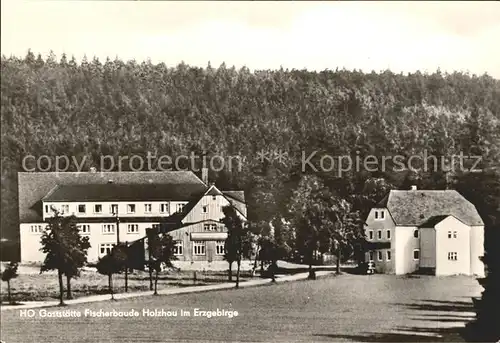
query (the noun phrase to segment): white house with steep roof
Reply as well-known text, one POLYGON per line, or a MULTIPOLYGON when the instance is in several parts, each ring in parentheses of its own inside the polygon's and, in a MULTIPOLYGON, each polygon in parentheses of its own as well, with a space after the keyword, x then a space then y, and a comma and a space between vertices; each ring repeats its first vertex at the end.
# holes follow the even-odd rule
POLYGON ((365 233, 368 244, 366 256, 366 261, 372 261, 377 272, 382 273, 405 274, 418 272, 436 275, 450 275, 459 274, 484 276, 484 265, 480 259, 484 253, 484 224, 474 205, 467 200, 455 190, 417 190, 414 185, 411 190, 393 190, 375 207, 369 213, 365 223, 365 233))

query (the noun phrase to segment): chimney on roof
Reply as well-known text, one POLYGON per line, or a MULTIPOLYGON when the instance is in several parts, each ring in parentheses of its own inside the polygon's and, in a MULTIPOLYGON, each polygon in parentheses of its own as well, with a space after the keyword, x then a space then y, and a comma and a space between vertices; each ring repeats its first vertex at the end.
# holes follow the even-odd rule
POLYGON ((201 173, 202 171, 201 178, 202 180, 205 185, 208 185, 208 168, 204 167, 202 168, 201 169, 201 173))
POLYGON ((412 192, 413 191, 417 190, 417 186, 416 185, 412 185, 411 188, 412 192))

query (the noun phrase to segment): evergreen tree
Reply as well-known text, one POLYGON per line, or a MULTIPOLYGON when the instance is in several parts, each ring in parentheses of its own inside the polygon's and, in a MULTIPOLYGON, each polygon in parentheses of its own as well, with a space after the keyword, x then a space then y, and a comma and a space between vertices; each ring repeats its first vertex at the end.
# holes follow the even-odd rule
POLYGON ((67 297, 71 298, 70 280, 74 277, 78 276, 80 268, 83 267, 87 260, 87 251, 90 246, 88 237, 81 236, 76 225, 76 216, 61 216, 56 210, 53 216, 48 219, 48 224, 46 229, 43 233, 41 239, 42 250, 46 255, 40 270, 41 273, 51 270, 57 270, 59 283, 60 305, 64 305, 63 296, 64 289, 63 282, 63 275, 67 276, 68 290, 67 297))

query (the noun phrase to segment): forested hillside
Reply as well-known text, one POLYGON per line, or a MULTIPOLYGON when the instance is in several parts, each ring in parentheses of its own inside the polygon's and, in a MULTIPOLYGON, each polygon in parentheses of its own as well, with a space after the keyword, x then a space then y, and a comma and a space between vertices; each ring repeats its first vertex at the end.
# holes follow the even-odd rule
MULTIPOLYGON (((445 74, 438 71, 432 74, 395 74, 389 71, 366 73, 342 70, 315 72, 303 70, 261 70, 252 72, 245 68, 237 69, 224 65, 201 68, 180 64, 174 68, 142 61, 84 60, 79 64, 73 59, 35 56, 31 52, 23 58, 1 56, 2 205, 1 228, 3 237, 17 237, 17 172, 22 170, 21 161, 25 155, 75 156, 79 159, 88 156, 84 171, 99 164, 101 155, 121 156, 135 154, 146 156, 147 152, 175 157, 193 152, 199 155, 239 155, 246 159, 241 170, 210 171, 210 176, 221 188, 246 190, 250 220, 267 220, 283 212, 301 176, 300 155, 318 150, 320 154, 360 156, 421 155, 426 151, 437 156, 449 156, 460 153, 483 156, 482 167, 490 171, 498 167, 500 131, 500 81, 486 75, 478 77, 461 73, 445 74), (255 157, 263 148, 267 151, 280 150, 287 152, 289 160, 262 163, 255 157)), ((339 193, 366 195, 369 201, 358 206, 364 211, 387 190, 378 186, 401 188, 417 183, 420 188, 442 189, 447 186, 445 174, 438 168, 436 172, 350 171, 339 177, 330 172, 305 170, 316 175, 339 193)), ((454 172, 448 186, 470 188, 460 173, 454 172)))

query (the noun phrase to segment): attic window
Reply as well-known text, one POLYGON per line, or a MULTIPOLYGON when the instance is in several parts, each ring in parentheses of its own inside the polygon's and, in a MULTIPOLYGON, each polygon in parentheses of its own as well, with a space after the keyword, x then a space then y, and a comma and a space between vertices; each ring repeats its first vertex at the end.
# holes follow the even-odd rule
POLYGON ((216 196, 214 194, 212 197, 213 202, 214 201, 216 200, 216 196))
POLYGON ((419 237, 419 233, 418 229, 415 229, 413 234, 414 236, 414 238, 418 238, 419 237))

